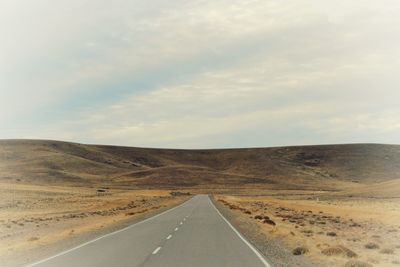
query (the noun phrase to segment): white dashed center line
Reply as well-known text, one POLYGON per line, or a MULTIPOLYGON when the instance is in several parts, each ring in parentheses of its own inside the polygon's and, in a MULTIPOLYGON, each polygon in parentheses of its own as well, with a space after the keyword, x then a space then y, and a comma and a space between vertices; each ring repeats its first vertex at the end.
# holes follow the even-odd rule
POLYGON ((174 231, 178 231, 178 227, 174 229, 174 231))
POLYGON ((180 222, 180 225, 184 224, 182 223, 184 222, 180 222))
POLYGON ((183 218, 183 221, 186 221, 186 218, 183 218))
POLYGON ((169 240, 172 236, 173 235, 169 235, 166 239, 169 240))
POLYGON ((160 251, 161 247, 157 247, 152 253, 154 255, 158 253, 160 251))

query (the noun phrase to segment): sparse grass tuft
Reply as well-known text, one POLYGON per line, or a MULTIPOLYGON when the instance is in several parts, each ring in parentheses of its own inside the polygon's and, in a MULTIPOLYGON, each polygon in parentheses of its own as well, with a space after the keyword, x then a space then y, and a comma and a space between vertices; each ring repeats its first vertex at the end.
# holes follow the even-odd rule
POLYGON ((371 242, 367 244, 366 243, 365 248, 370 249, 379 249, 380 247, 378 244, 371 242))

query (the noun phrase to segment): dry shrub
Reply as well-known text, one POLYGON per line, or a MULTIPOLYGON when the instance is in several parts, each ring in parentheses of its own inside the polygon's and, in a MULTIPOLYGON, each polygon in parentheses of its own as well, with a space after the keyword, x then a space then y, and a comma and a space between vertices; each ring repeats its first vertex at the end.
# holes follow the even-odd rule
POLYGON ((298 255, 302 255, 308 252, 309 251, 307 247, 303 246, 299 246, 301 247, 296 247, 292 252, 292 254, 297 256, 298 255))
POLYGON ((41 238, 37 237, 32 237, 27 240, 31 242, 39 240, 41 238))
POLYGON ((356 260, 351 260, 347 262, 344 267, 372 267, 372 265, 371 264, 356 260))
POLYGON ((339 255, 344 256, 350 258, 357 257, 357 254, 351 250, 341 245, 337 245, 339 246, 335 246, 327 248, 321 251, 322 253, 323 254, 327 256, 335 256, 339 255))
POLYGON ((265 219, 264 218, 263 223, 275 226, 277 224, 275 222, 270 219, 265 219))
POLYGON ((379 251, 381 252, 379 253, 384 254, 394 254, 394 250, 392 249, 386 248, 379 251))
POLYGON ((380 247, 378 244, 371 242, 367 244, 366 243, 365 248, 370 249, 379 249, 380 247))
POLYGON ((228 205, 228 202, 223 199, 219 199, 217 200, 226 205, 228 205))
POLYGON ((328 236, 332 236, 333 237, 338 235, 334 232, 327 232, 326 235, 328 236))
POLYGON ((229 206, 228 204, 229 208, 234 210, 239 209, 239 207, 235 205, 229 204, 229 206))

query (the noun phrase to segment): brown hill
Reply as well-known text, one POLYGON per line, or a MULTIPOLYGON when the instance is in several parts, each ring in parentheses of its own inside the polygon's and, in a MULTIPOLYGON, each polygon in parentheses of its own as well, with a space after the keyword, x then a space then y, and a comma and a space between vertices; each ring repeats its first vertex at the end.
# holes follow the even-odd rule
POLYGON ((197 150, 157 149, 94 145, 88 145, 55 141, 23 140, 0 140, 0 181, 40 184, 81 185, 139 188, 199 188, 203 189, 222 188, 267 188, 335 190, 344 186, 354 186, 368 184, 381 183, 400 178, 400 146, 394 145, 365 144, 306 146, 266 148, 197 150))

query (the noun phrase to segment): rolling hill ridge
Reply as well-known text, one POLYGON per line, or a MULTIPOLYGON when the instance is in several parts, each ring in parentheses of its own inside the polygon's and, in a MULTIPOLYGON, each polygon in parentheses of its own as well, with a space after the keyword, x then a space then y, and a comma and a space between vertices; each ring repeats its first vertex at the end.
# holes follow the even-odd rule
POLYGON ((32 140, 0 140, 0 181, 53 185, 85 185, 134 188, 234 188, 239 187, 281 189, 308 189, 335 190, 344 186, 353 186, 383 183, 400 178, 400 145, 360 144, 281 147, 267 148, 195 150, 161 149, 92 145, 54 141, 32 140))

